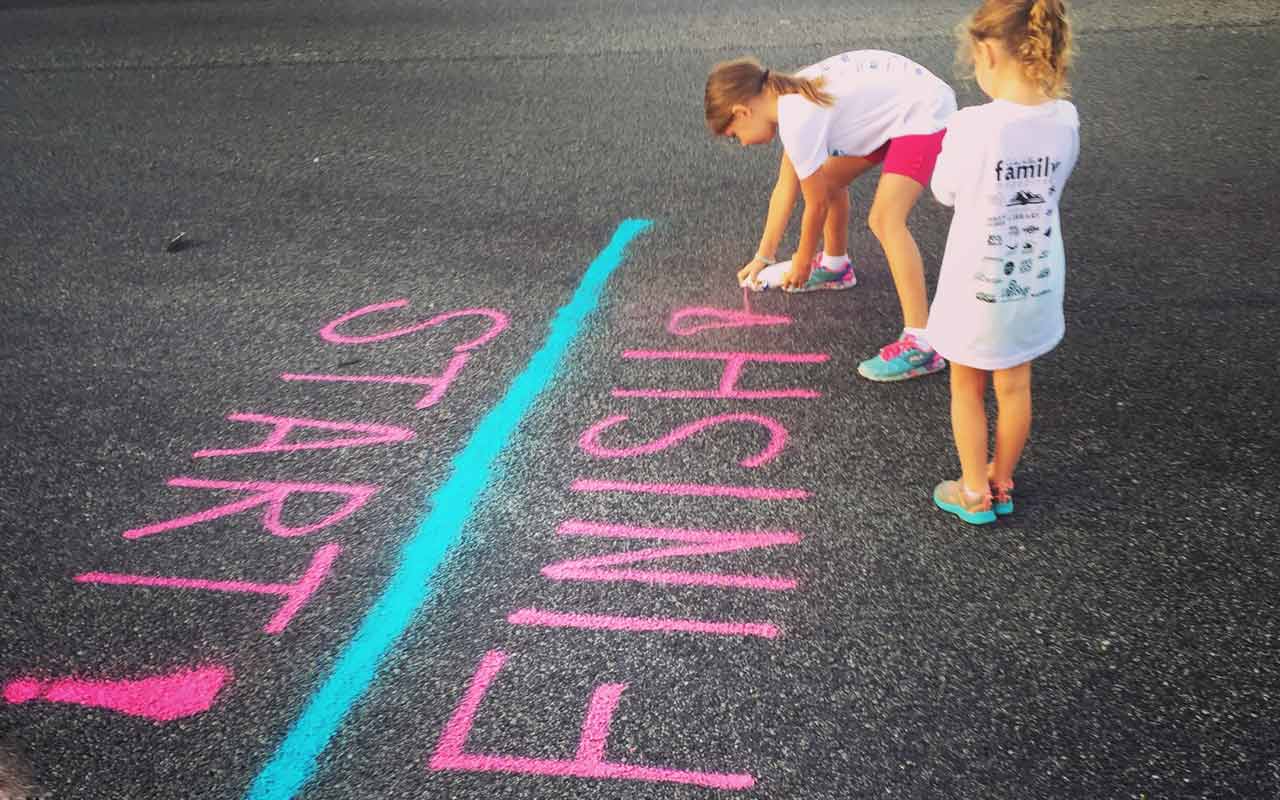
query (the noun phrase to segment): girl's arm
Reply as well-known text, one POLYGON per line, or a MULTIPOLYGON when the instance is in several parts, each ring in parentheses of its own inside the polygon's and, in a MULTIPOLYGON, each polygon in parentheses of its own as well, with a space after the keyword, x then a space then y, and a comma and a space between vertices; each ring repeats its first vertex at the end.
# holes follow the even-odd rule
POLYGON ((786 229, 798 195, 801 188, 796 172, 789 158, 784 151, 781 160, 778 178, 771 195, 766 222, 760 243, 757 249, 757 254, 776 259, 776 253, 786 229))
POLYGON ((782 284, 783 288, 799 288, 804 286, 810 276, 812 260, 817 251, 819 240, 823 230, 830 201, 831 188, 825 172, 825 168, 820 167, 817 171, 800 182, 800 188, 804 196, 805 205, 802 217, 800 239, 792 258, 792 266, 782 284))
POLYGON ((788 156, 783 152, 778 178, 770 198, 764 230, 754 258, 739 271, 738 276, 740 282, 754 282, 758 273, 769 263, 760 259, 761 256, 775 261, 778 247, 785 232, 798 195, 800 191, 800 183, 794 168, 788 156))
POLYGON ((958 114, 952 116, 937 159, 931 181, 931 189, 937 201, 946 206, 954 206, 959 183, 959 172, 961 168, 961 148, 959 144, 960 132, 957 125, 959 121, 958 114))

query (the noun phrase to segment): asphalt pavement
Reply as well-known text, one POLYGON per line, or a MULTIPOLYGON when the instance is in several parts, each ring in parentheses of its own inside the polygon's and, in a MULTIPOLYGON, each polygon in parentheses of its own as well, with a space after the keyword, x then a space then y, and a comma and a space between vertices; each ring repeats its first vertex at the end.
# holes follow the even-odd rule
MULTIPOLYGON (((978 530, 934 509, 928 492, 955 472, 945 377, 877 386, 854 372, 901 325, 891 278, 865 221, 874 181, 854 185, 850 245, 859 283, 851 292, 743 297, 732 276, 753 251, 778 158, 777 145, 743 150, 708 137, 702 119, 702 82, 714 62, 746 52, 786 69, 853 47, 891 48, 953 81, 962 106, 981 102, 975 86, 954 78, 952 29, 967 3, 553 2, 27 2, 0 8, 0 465, 0 773, 26 770, 29 796, 140 799, 539 798, 1280 798, 1280 541, 1276 498, 1278 250, 1270 226, 1280 215, 1280 9, 1264 1, 1074 3, 1080 50, 1073 82, 1083 149, 1061 209, 1068 260, 1066 340, 1034 367, 1035 427, 1018 478, 1017 513, 978 530), (743 396, 671 397, 670 392, 714 394, 737 353, 743 396)), ((950 215, 927 198, 911 218, 933 287, 950 215)))

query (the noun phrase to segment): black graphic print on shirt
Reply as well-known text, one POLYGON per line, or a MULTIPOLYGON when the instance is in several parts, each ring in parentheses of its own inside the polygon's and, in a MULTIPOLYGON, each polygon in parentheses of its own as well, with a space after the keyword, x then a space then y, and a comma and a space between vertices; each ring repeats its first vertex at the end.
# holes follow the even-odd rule
POLYGON ((1054 212, 1057 188, 1052 181, 1062 163, 1048 156, 996 161, 992 171, 996 192, 988 196, 994 207, 1003 209, 1004 213, 987 218, 986 244, 991 256, 983 260, 999 266, 997 270, 983 269, 974 275, 976 299, 989 303, 1016 302, 1028 297, 1039 297, 1052 291, 1043 283, 1052 275, 1049 269, 1035 270, 1035 260, 1050 260, 1053 244, 1053 227, 1048 223, 1054 212), (1015 272, 1031 285, 1025 285, 1013 277, 1015 272), (993 284, 997 291, 989 291, 993 284))

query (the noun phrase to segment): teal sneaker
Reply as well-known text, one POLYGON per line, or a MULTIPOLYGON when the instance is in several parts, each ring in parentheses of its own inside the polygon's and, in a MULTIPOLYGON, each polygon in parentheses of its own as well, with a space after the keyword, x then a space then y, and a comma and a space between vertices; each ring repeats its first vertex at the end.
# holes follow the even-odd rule
POLYGON ((1012 514, 1014 509, 1014 505, 1012 495, 1012 482, 1006 487, 1000 487, 993 484, 994 493, 993 494, 993 510, 999 516, 1006 516, 1012 514))
POLYGON ((821 254, 815 255, 811 263, 811 274, 803 287, 785 290, 790 293, 802 293, 823 290, 842 290, 850 288, 856 285, 856 277, 850 261, 846 260, 841 267, 834 270, 823 267, 821 254))
POLYGON ((923 349, 912 334, 904 334, 900 339, 883 347, 877 355, 860 363, 857 372, 863 377, 873 381, 882 382, 899 381, 935 373, 946 367, 946 360, 931 349, 923 349))
POLYGON ((1013 513, 1014 507, 1013 496, 1014 482, 1000 483, 991 478, 994 471, 994 463, 988 463, 988 478, 990 489, 993 499, 993 510, 999 516, 1006 516, 1013 513))
POLYGON ((989 524, 997 519, 992 507, 992 496, 986 492, 975 499, 971 499, 964 490, 959 480, 941 482, 934 488, 933 499, 937 507, 960 518, 964 522, 975 525, 989 524))

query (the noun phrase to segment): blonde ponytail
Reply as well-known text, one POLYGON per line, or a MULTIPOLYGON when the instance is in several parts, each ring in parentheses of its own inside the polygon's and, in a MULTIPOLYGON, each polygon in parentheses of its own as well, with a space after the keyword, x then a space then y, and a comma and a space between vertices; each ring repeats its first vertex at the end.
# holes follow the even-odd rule
POLYGON ((1029 8, 1026 35, 1017 51, 1028 77, 1039 85, 1051 97, 1069 96, 1070 89, 1067 74, 1072 55, 1071 32, 1063 0, 1034 0, 1029 8))
POLYGON ((813 79, 766 70, 765 87, 773 91, 778 95, 793 94, 800 94, 808 101, 820 106, 832 106, 835 101, 834 97, 821 88, 825 80, 821 77, 813 79))
POLYGON ((809 101, 822 106, 834 105, 835 98, 822 89, 823 78, 811 79, 766 69, 756 59, 741 58, 716 64, 707 79, 704 97, 706 121, 711 133, 721 135, 732 122, 732 108, 736 105, 745 105, 767 89, 779 95, 799 94, 809 101))
POLYGON ((1071 27, 1065 0, 985 0, 980 7, 958 30, 961 39, 960 56, 962 63, 967 63, 971 44, 973 40, 993 39, 1002 43, 1006 50, 1020 61, 1025 75, 1034 82, 1050 97, 1067 97, 1070 92, 1068 74, 1074 55, 1071 27))

